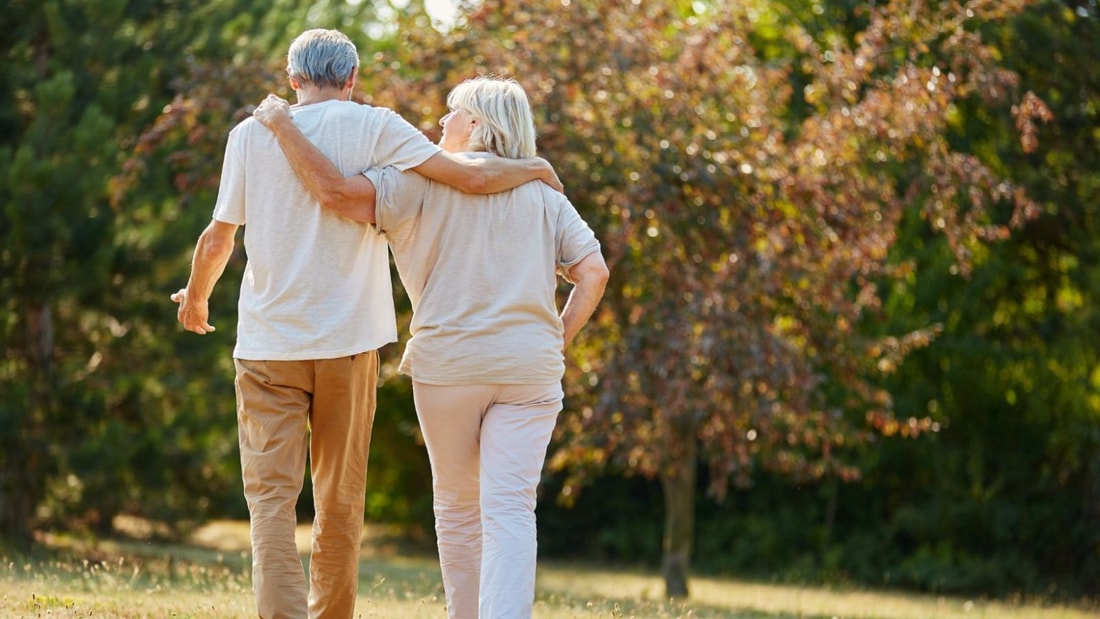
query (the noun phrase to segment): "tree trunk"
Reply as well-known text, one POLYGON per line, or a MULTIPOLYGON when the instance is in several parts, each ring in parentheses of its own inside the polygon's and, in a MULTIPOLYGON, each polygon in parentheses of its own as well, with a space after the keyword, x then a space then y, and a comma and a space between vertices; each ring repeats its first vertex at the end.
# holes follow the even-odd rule
POLYGON ((663 570, 667 597, 688 597, 688 576, 693 546, 694 534, 696 467, 697 448, 694 433, 690 431, 682 431, 669 442, 676 447, 668 452, 668 460, 661 477, 665 500, 665 520, 663 542, 663 570))
POLYGON ((48 304, 34 304, 28 310, 26 316, 26 341, 22 352, 28 363, 27 372, 29 379, 26 391, 8 404, 24 410, 10 411, 15 430, 0 443, 4 452, 0 459, 0 535, 10 542, 26 546, 31 540, 31 522, 36 507, 42 498, 45 488, 42 447, 45 442, 42 437, 42 425, 46 423, 53 396, 51 387, 53 368, 52 354, 54 343, 51 309, 48 304))
POLYGON ((1100 529, 1100 453, 1096 453, 1094 457, 1092 465, 1088 470, 1088 485, 1087 494, 1088 498, 1085 503, 1086 514, 1085 519, 1085 523, 1087 528, 1094 531, 1100 529))
POLYGON ((29 547, 31 540, 30 520, 32 513, 28 493, 20 481, 19 474, 14 471, 5 470, 0 472, 0 536, 7 542, 12 543, 21 548, 29 547))
POLYGON ((823 559, 827 554, 831 545, 839 499, 839 480, 834 476, 825 481, 825 492, 827 493, 825 509, 825 520, 823 533, 820 542, 820 554, 823 559))

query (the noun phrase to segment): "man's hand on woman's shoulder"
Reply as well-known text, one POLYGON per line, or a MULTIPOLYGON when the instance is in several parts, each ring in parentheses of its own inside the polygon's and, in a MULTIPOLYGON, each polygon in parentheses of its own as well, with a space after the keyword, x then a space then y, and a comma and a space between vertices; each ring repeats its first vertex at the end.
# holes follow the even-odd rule
POLYGON ((552 165, 546 160, 540 157, 534 158, 542 165, 545 167, 545 171, 541 179, 543 182, 559 192, 564 193, 564 187, 552 165))

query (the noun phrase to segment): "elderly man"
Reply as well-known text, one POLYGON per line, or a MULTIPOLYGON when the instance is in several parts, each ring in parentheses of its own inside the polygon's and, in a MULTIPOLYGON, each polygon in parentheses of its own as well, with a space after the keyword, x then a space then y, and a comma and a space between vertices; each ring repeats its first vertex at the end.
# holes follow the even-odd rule
MULTIPOLYGON (((208 299, 233 250, 236 231, 242 224, 248 260, 240 292, 238 333, 234 352, 240 452, 245 496, 250 510, 254 593, 261 618, 352 618, 355 608, 366 473, 378 371, 378 348, 397 338, 386 241, 365 225, 317 207, 297 178, 272 133, 250 117, 229 134, 214 217, 197 242, 188 285, 171 296, 179 304, 178 319, 185 329, 201 335, 215 330, 209 321, 208 299), (308 589, 294 539, 296 502, 301 489, 308 452, 315 505, 308 589)), ((288 50, 288 76, 298 99, 294 111, 295 124, 347 174, 382 166, 410 169, 468 192, 491 193, 539 179, 560 188, 555 172, 542 159, 465 161, 441 150, 393 111, 350 102, 359 64, 356 47, 338 30, 310 30, 297 37, 288 50)))

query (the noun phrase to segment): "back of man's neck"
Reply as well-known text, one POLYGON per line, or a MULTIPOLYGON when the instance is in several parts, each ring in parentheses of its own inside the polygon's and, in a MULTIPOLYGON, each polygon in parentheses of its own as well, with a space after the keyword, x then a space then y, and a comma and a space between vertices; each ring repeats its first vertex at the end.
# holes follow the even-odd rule
POLYGON ((349 93, 345 90, 308 88, 297 91, 297 106, 304 106, 331 101, 341 101, 348 100, 349 93))

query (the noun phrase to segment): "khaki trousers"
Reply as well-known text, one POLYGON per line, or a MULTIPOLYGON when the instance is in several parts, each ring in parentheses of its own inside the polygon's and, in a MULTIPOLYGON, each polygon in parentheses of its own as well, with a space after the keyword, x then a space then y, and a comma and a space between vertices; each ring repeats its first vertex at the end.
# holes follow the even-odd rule
POLYGON ((438 546, 448 614, 451 619, 522 619, 531 617, 534 597, 537 544, 535 508, 536 492, 547 449, 564 396, 560 385, 484 385, 438 386, 413 381, 415 403, 431 466, 438 546))
POLYGON ((375 409, 378 372, 378 351, 334 359, 299 361, 258 361, 235 359, 239 441, 245 495, 250 513, 253 562, 253 587, 259 616, 263 619, 352 618, 355 609, 368 454, 375 409), (313 523, 308 588, 295 542, 295 506, 302 488, 308 451, 316 515, 313 523))

